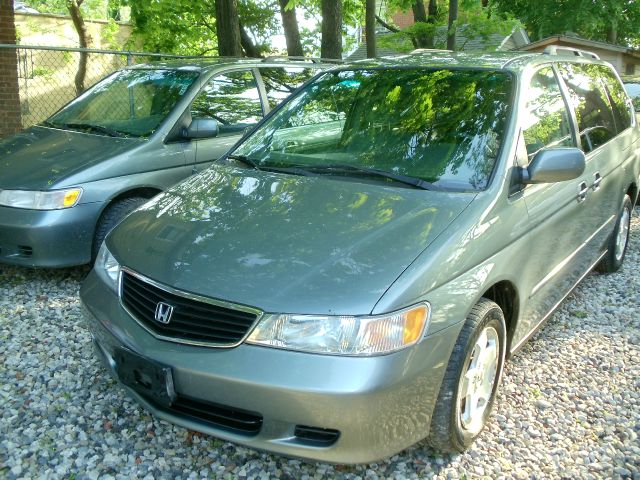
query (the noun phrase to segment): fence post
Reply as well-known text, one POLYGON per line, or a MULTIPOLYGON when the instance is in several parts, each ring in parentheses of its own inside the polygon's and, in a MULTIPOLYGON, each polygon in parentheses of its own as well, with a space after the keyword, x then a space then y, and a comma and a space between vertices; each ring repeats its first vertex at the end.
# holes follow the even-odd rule
POLYGON ((127 66, 131 66, 133 64, 131 52, 127 52, 127 66))

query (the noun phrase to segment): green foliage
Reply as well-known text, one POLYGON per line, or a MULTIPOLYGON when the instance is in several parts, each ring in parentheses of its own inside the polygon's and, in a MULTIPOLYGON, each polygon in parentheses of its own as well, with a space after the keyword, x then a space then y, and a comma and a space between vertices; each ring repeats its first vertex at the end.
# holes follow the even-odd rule
MULTIPOLYGON (((134 27, 134 33, 142 42, 144 50, 148 51, 195 55, 217 53, 216 21, 215 16, 215 0, 203 0, 195 3, 190 0, 155 0, 151 3, 147 0, 128 0, 131 7, 131 16, 134 27)), ((277 33, 280 17, 273 13, 280 11, 276 0, 241 1, 237 2, 241 24, 247 29, 261 51, 268 50, 270 37, 277 33)))
MULTIPOLYGON (((486 40, 492 35, 497 33, 506 36, 510 34, 514 28, 521 26, 520 22, 510 14, 499 14, 481 6, 480 2, 473 0, 460 1, 458 18, 453 27, 463 33, 464 40, 456 45, 456 50, 465 50, 465 44, 471 40, 480 38, 486 40)), ((380 41, 380 45, 401 52, 407 52, 413 48, 411 40, 423 37, 434 37, 434 48, 446 49, 446 29, 448 22, 448 2, 440 2, 438 6, 438 13, 434 23, 418 22, 396 34, 384 36, 380 41)), ((394 11, 394 9, 407 10, 411 8, 412 0, 389 0, 389 11, 394 11)))
POLYGON ((101 42, 102 46, 111 49, 118 49, 119 46, 116 40, 116 36, 119 30, 119 26, 114 19, 110 18, 107 24, 102 27, 101 32, 101 42))
MULTIPOLYGON (((24 3, 42 13, 48 13, 62 15, 69 15, 69 13, 66 0, 25 0, 24 3)), ((84 0, 80 8, 86 19, 104 19, 108 18, 109 4, 109 0, 84 0)))
POLYGON ((611 0, 595 2, 586 2, 582 0, 538 0, 534 2, 527 0, 493 0, 493 8, 498 12, 511 14, 517 18, 525 25, 532 40, 537 40, 558 34, 572 32, 584 38, 601 41, 607 41, 609 32, 616 31, 618 44, 636 47, 640 46, 640 2, 633 0, 611 0))
POLYGON ((33 74, 32 72, 33 77, 48 77, 52 76, 55 72, 53 69, 44 67, 37 67, 33 69, 33 74))

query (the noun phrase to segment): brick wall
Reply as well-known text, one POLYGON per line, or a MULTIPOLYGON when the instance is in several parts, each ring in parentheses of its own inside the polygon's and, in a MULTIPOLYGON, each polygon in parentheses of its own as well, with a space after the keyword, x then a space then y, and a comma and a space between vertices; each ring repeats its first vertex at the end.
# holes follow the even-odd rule
MULTIPOLYGON (((12 49, 0 49, 0 138, 18 131, 22 128, 21 119, 17 64, 16 50, 12 49)), ((16 44, 13 4, 13 0, 0 0, 0 44, 16 44)))
POLYGON ((414 23, 413 13, 410 9, 406 12, 399 11, 392 15, 392 22, 401 29, 404 29, 413 25, 414 23))

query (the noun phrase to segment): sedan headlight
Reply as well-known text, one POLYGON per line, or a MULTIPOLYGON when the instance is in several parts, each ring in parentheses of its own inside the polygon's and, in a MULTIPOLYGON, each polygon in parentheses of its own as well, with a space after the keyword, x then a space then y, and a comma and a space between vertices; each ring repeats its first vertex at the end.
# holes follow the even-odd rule
POLYGON ((419 341, 426 329, 430 315, 429 304, 420 304, 397 312, 376 316, 335 316, 313 315, 269 314, 262 319, 247 340, 247 343, 320 354, 363 356, 384 354, 405 348, 419 341))
POLYGON ((83 191, 81 187, 61 190, 43 191, 9 190, 0 190, 0 205, 10 207, 26 209, 43 210, 52 210, 69 208, 75 206, 79 201, 83 191))
POLYGON ((105 243, 103 242, 96 258, 94 269, 97 274, 113 291, 118 292, 118 282, 120 271, 120 266, 119 264, 107 248, 105 243))

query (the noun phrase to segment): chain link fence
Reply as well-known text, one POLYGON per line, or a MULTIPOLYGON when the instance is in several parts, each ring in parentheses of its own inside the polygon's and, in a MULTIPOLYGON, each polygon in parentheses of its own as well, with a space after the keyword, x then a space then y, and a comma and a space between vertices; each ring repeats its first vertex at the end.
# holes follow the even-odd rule
POLYGON ((77 96, 75 77, 78 70, 82 53, 87 55, 86 74, 84 84, 87 88, 109 74, 128 65, 171 59, 196 58, 176 55, 152 53, 53 47, 13 45, 0 45, 0 49, 15 49, 18 62, 18 76, 21 107, 22 126, 26 128, 42 121, 77 96))

